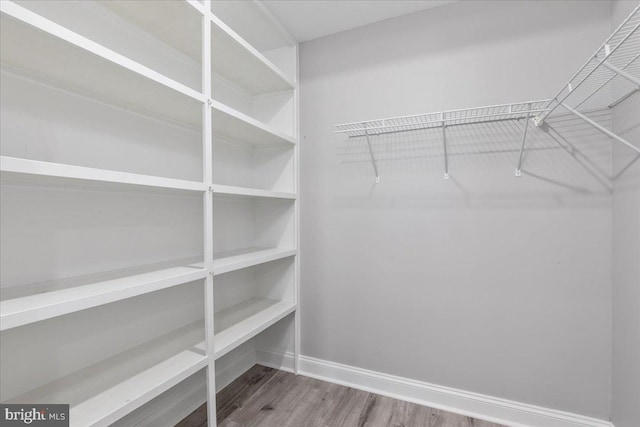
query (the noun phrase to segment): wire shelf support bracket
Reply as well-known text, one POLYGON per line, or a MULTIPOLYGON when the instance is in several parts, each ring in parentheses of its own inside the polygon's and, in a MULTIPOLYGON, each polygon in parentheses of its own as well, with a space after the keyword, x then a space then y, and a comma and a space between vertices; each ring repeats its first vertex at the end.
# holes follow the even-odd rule
POLYGON ((447 144, 446 133, 446 127, 447 125, 445 119, 445 114, 443 111, 442 116, 442 138, 443 142, 444 162, 444 179, 447 180, 451 177, 449 175, 448 160, 447 144))
MULTIPOLYGON (((522 166, 525 147, 528 130, 530 118, 530 114, 527 113, 524 126, 522 140, 519 154, 519 158, 518 165, 515 171, 515 176, 520 178, 522 174, 521 170, 522 166)), ((529 110, 531 108, 529 103, 529 110)))
POLYGON ((370 137, 369 133, 367 129, 367 124, 363 122, 363 127, 365 134, 366 141, 368 148, 373 168, 375 176, 375 182, 378 183, 380 182, 380 177, 378 171, 376 160, 373 151, 372 146, 370 141, 370 137))

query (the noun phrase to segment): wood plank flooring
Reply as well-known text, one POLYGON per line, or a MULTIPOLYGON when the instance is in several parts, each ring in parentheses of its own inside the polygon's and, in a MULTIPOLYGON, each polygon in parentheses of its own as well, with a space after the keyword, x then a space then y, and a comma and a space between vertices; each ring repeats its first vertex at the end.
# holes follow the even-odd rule
MULTIPOLYGON (((247 426, 274 427, 448 427, 504 427, 496 424, 483 421, 338 385, 261 366, 256 365, 217 394, 218 427, 243 427, 247 426)), ((206 403, 179 423, 177 427, 207 427, 206 403)))

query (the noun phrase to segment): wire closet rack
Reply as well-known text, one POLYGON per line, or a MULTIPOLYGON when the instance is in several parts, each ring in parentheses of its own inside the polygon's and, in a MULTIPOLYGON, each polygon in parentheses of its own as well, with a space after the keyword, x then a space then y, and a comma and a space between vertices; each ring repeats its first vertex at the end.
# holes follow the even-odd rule
POLYGON ((450 126, 469 125, 499 121, 525 119, 515 176, 520 176, 526 143, 529 122, 541 127, 547 117, 560 107, 575 115, 611 138, 640 153, 640 148, 582 114, 578 109, 586 105, 607 88, 618 95, 607 107, 612 108, 640 90, 640 6, 639 4, 623 22, 553 98, 549 99, 462 109, 362 121, 334 125, 334 133, 345 134, 350 138, 364 137, 368 146, 376 181, 381 181, 370 139, 378 135, 442 127, 442 140, 444 152, 444 178, 449 179, 446 128, 450 126), (611 85, 615 82, 615 88, 611 85))

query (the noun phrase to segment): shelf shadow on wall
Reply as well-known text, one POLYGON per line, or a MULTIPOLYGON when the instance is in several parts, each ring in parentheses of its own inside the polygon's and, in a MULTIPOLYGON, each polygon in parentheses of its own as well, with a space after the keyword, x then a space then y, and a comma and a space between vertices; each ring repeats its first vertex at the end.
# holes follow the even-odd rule
MULTIPOLYGON (((616 147, 614 153, 613 179, 616 183, 616 191, 623 191, 630 190, 635 191, 640 190, 640 166, 638 162, 640 155, 624 147, 616 147)), ((615 107, 614 128, 620 135, 626 138, 630 142, 636 144, 640 144, 640 122, 638 119, 640 112, 640 92, 636 91, 632 96, 628 97, 615 107)))

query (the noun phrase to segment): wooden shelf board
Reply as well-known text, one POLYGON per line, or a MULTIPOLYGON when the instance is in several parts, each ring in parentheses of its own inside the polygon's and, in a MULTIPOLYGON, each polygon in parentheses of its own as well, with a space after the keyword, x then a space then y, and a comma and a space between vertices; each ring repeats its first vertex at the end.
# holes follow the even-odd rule
POLYGON ((163 0, 154 0, 151 8, 146 1, 127 1, 97 0, 102 6, 110 10, 126 20, 133 23, 137 27, 151 34, 157 39, 178 50, 199 63, 201 62, 202 49, 201 44, 203 8, 187 1, 163 0))
POLYGON ((275 145, 280 144, 293 145, 297 142, 294 137, 274 129, 249 116, 223 104, 217 101, 211 100, 212 112, 212 122, 214 135, 216 135, 254 146, 275 145))
POLYGON ((8 402, 53 403, 70 403, 70 423, 71 427, 107 426, 151 400, 206 366, 208 362, 207 357, 195 348, 195 344, 201 341, 204 336, 203 321, 199 321, 104 360, 39 388, 16 397, 8 402))
MULTIPOLYGON (((214 322, 215 328, 214 346, 215 352, 215 359, 218 359, 282 319, 296 310, 296 306, 294 302, 261 298, 253 298, 216 313, 214 322)), ((206 344, 204 340, 195 347, 201 350, 206 350, 206 344)))
POLYGON ((3 290, 3 299, 0 303, 0 330, 4 330, 51 318, 125 299, 183 284, 202 279, 206 277, 207 273, 205 269, 187 266, 173 266, 169 268, 161 268, 157 265, 155 270, 118 277, 122 274, 113 272, 110 279, 108 274, 95 275, 101 279, 91 281, 90 277, 78 280, 81 284, 74 283, 73 279, 50 282, 43 286, 27 286, 30 290, 38 293, 10 297, 11 288, 3 290), (5 295, 9 294, 10 298, 5 299, 5 295))
POLYGON ((237 270, 272 261, 296 255, 298 250, 287 248, 248 248, 240 250, 227 252, 224 253, 214 254, 213 269, 214 275, 217 275, 237 270))
POLYGON ((225 78, 234 82, 245 88, 254 95, 295 89, 295 83, 273 64, 262 54, 236 33, 221 20, 212 14, 209 14, 213 25, 211 26, 212 40, 211 44, 212 50, 211 54, 213 59, 212 64, 213 71, 225 78))
POLYGON ((294 193, 280 192, 243 187, 214 184, 213 187, 213 191, 214 195, 219 194, 219 195, 242 196, 251 197, 272 198, 289 199, 293 200, 297 198, 294 193))
POLYGON ((8 0, 3 0, 0 4, 2 12, 0 46, 2 66, 10 71, 98 100, 139 112, 200 129, 204 95, 190 88, 38 15, 8 0))
POLYGON ((163 191, 189 191, 202 192, 207 189, 203 182, 190 181, 113 171, 47 162, 4 156, 0 156, 0 170, 3 182, 7 183, 12 182, 26 184, 73 187, 88 187, 92 189, 121 189, 125 186, 132 186, 144 190, 152 188, 163 191))

